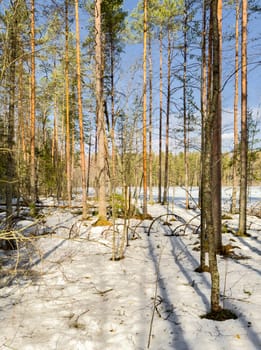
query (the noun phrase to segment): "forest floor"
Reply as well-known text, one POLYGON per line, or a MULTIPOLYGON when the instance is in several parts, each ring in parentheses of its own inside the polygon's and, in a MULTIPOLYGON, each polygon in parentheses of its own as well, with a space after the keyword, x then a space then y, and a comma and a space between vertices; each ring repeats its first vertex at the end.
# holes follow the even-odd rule
MULTIPOLYGON (((210 310, 210 276, 208 272, 198 273, 194 271, 199 265, 199 237, 196 229, 199 224, 198 210, 184 210, 184 197, 176 196, 175 203, 167 207, 157 204, 149 205, 148 212, 155 218, 174 211, 177 220, 173 220, 173 215, 166 215, 155 221, 134 219, 130 220, 129 241, 122 260, 112 262, 112 230, 105 227, 93 227, 95 217, 83 223, 77 210, 47 208, 43 211, 44 219, 35 226, 28 227, 28 221, 17 222, 18 227, 27 227, 27 238, 18 250, 6 251, 0 250, 0 325, 0 349, 39 350, 143 350, 147 349, 158 350, 252 350, 261 348, 261 218, 248 216, 248 237, 238 237, 229 232, 223 234, 223 245, 230 245, 229 256, 218 256, 220 276, 221 306, 232 311, 239 318, 223 321, 214 321, 202 317, 210 310), (185 227, 184 222, 191 223, 185 227)), ((226 219, 222 222, 232 231, 236 229, 238 217, 234 215, 231 219, 226 219)), ((121 232, 123 220, 118 219, 116 228, 121 232)), ((119 235, 116 240, 117 250, 121 244, 119 235)), ((260 200, 260 191, 256 198, 260 200)))

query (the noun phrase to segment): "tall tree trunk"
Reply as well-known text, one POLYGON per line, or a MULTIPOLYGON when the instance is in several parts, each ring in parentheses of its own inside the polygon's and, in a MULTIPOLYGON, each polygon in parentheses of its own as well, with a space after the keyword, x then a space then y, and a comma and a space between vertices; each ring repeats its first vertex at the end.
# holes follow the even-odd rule
POLYGON ((77 80, 77 84, 78 100, 77 98, 78 106, 79 125, 80 133, 80 149, 81 165, 82 187, 82 206, 83 210, 82 217, 85 220, 87 217, 87 204, 86 171, 86 167, 84 137, 84 129, 83 120, 82 103, 81 80, 81 71, 80 48, 80 42, 79 21, 78 0, 75 0, 75 10, 76 32, 76 62, 77 80))
POLYGON ((102 44, 101 19, 101 0, 96 0, 95 5, 95 19, 96 45, 95 49, 96 59, 96 102, 97 124, 97 144, 98 148, 97 155, 97 173, 98 195, 99 217, 100 220, 106 220, 106 152, 105 141, 106 143, 105 134, 105 125, 103 107, 103 73, 102 44))
POLYGON ((67 198, 69 207, 71 206, 72 188, 72 183, 71 178, 72 180, 71 159, 71 147, 70 126, 70 122, 69 89, 69 29, 68 6, 68 0, 65 0, 65 100, 66 122, 66 169, 67 191, 67 198))
POLYGON ((144 0, 144 8, 143 31, 143 213, 145 217, 147 214, 147 124, 147 120, 146 116, 147 110, 147 100, 146 102, 147 96, 147 0, 144 0))
POLYGON ((31 100, 30 123, 30 134, 31 132, 30 139, 30 195, 32 204, 35 204, 37 198, 36 183, 36 168, 35 145, 35 101, 36 97, 35 90, 35 36, 35 7, 34 0, 31 0, 31 100))
POLYGON ((110 133, 111 137, 111 147, 112 147, 111 152, 111 156, 112 172, 111 170, 112 192, 116 191, 115 190, 116 184, 116 157, 115 136, 115 96, 114 75, 114 57, 115 53, 113 39, 112 35, 111 34, 110 43, 110 60, 111 88, 111 129, 110 133))
POLYGON ((163 40, 162 27, 160 27, 159 40, 160 49, 159 47, 160 55, 160 91, 159 102, 160 106, 159 115, 159 171, 158 176, 159 174, 158 187, 158 202, 161 203, 162 199, 162 129, 163 109, 163 46, 163 40))
MULTIPOLYGON (((221 252, 222 247, 221 228, 221 218, 222 214, 221 205, 221 163, 222 159, 221 154, 221 147, 222 109, 221 93, 222 61, 222 0, 217 0, 217 15, 218 27, 219 49, 219 81, 218 100, 218 104, 216 112, 214 116, 213 133, 213 147, 212 151, 213 153, 213 164, 212 171, 213 169, 212 180, 212 186, 213 222, 215 235, 216 249, 217 253, 221 252)), ((213 79, 217 78, 213 76, 213 79)))
POLYGON ((7 140, 8 144, 7 163, 6 173, 8 181, 6 185, 6 209, 7 225, 11 224, 12 214, 12 203, 14 183, 14 173, 15 169, 14 162, 14 144, 15 122, 15 113, 16 81, 16 68, 17 34, 17 27, 16 29, 17 21, 17 1, 15 1, 12 7, 12 11, 13 11, 11 20, 9 33, 10 53, 9 81, 9 99, 8 122, 8 127, 7 140))
POLYGON ((213 0, 211 4, 211 10, 212 14, 210 17, 213 22, 213 38, 212 42, 213 54, 213 62, 210 68, 212 68, 212 89, 208 99, 209 99, 209 111, 206 122, 205 130, 205 150, 206 154, 205 156, 206 166, 204 167, 206 174, 206 181, 204 197, 206 209, 205 218, 206 216, 206 225, 208 240, 209 263, 211 278, 211 312, 217 312, 220 310, 219 299, 220 292, 219 281, 219 276, 216 253, 216 243, 215 230, 213 216, 217 214, 213 210, 212 204, 213 200, 212 194, 213 186, 212 180, 213 174, 213 157, 212 159, 213 151, 212 146, 214 141, 213 130, 215 122, 215 118, 217 118, 219 113, 220 76, 220 65, 219 61, 220 57, 219 47, 220 43, 218 25, 218 0, 213 0))
POLYGON ((149 200, 152 204, 153 200, 153 173, 152 175, 153 168, 152 164, 153 160, 152 147, 152 128, 153 100, 153 88, 152 81, 153 77, 152 56, 151 38, 151 34, 150 33, 148 42, 149 56, 149 200))
POLYGON ((184 160, 185 180, 185 184, 186 196, 185 205, 186 209, 189 209, 189 188, 188 182, 189 178, 188 147, 188 130, 187 101, 187 51, 188 45, 187 38, 187 34, 188 26, 187 28, 188 17, 187 13, 188 7, 187 1, 185 1, 184 13, 183 20, 183 33, 184 47, 183 56, 184 54, 183 61, 183 117, 184 139, 183 141, 184 145, 184 160))
POLYGON ((239 15, 240 11, 239 6, 239 0, 236 0, 236 10, 235 33, 235 80, 234 103, 234 139, 233 162, 233 178, 231 212, 234 213, 236 212, 237 200, 237 187, 239 182, 238 179, 238 149, 239 145, 238 134, 238 99, 239 77, 239 15))
MULTIPOLYGON (((209 17, 208 36, 208 46, 207 65, 207 108, 206 113, 210 115, 211 104, 208 102, 210 102, 209 98, 210 98, 212 92, 213 76, 212 62, 213 62, 213 14, 211 10, 209 10, 210 12, 209 17)), ((208 7, 211 8, 210 1, 208 7)))
MULTIPOLYGON (((55 84, 54 93, 54 105, 53 109, 54 109, 53 127, 53 131, 52 150, 52 162, 55 169, 57 167, 58 151, 58 137, 57 114, 57 95, 56 88, 57 90, 56 63, 54 59, 54 86, 55 84)), ((44 144, 46 141, 46 137, 44 137, 44 144)))
MULTIPOLYGON (((17 157, 16 175, 18 179, 17 194, 17 215, 20 216, 20 197, 21 193, 24 188, 24 167, 29 168, 28 165, 29 164, 28 159, 27 144, 28 146, 28 129, 27 125, 28 121, 28 116, 27 109, 28 103, 24 103, 25 92, 24 89, 24 78, 23 59, 21 58, 18 61, 18 71, 17 73, 18 77, 17 88, 18 92, 17 93, 18 97, 17 112, 18 122, 16 126, 15 134, 17 135, 17 151, 18 159, 17 157)), ((18 50, 17 55, 21 56, 22 50, 18 50)), ((18 35, 18 44, 20 39, 18 35)))
POLYGON ((17 132, 19 147, 19 155, 20 161, 24 164, 28 165, 27 153, 26 148, 26 144, 28 139, 27 135, 25 131, 26 127, 25 114, 25 109, 23 108, 24 92, 23 68, 23 63, 22 59, 19 60, 18 71, 18 132, 17 132))
POLYGON ((241 18, 242 22, 241 29, 242 33, 241 34, 241 137, 240 160, 241 167, 240 172, 240 197, 239 220, 239 226, 238 235, 244 235, 246 232, 247 193, 247 165, 248 161, 247 157, 248 151, 247 110, 247 25, 248 17, 247 10, 248 0, 242 0, 242 14, 241 18))
POLYGON ((205 173, 204 169, 205 163, 205 140, 206 138, 205 133, 205 129, 207 110, 207 92, 206 55, 206 29, 206 18, 207 6, 205 0, 203 2, 203 16, 202 20, 203 24, 202 33, 202 44, 201 50, 202 54, 201 75, 201 173, 200 196, 201 218, 201 227, 200 242, 201 240, 200 265, 199 270, 203 272, 206 268, 207 241, 206 224, 205 211, 206 213, 206 205, 204 199, 203 201, 205 190, 205 173))
POLYGON ((170 91, 170 87, 171 81, 170 83, 171 77, 171 42, 170 29, 168 29, 168 53, 167 74, 167 96, 166 125, 166 129, 165 152, 164 181, 163 202, 163 203, 167 203, 168 186, 169 178, 169 133, 170 113, 170 95, 171 95, 170 91))
MULTIPOLYGON (((53 131, 52 146, 52 150, 51 154, 52 158, 52 164, 55 166, 56 157, 57 153, 57 108, 56 103, 57 105, 57 100, 55 96, 54 98, 54 110, 53 127, 53 131)), ((53 94, 55 95, 55 93, 53 94)))

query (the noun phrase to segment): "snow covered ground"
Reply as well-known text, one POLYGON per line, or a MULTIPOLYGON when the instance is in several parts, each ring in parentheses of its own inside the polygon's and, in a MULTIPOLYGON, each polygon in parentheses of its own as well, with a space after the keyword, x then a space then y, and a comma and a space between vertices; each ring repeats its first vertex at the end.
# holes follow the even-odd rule
MULTIPOLYGON (((199 264, 199 239, 196 228, 199 223, 198 211, 184 210, 184 197, 180 191, 174 203, 167 208, 159 204, 149 205, 149 212, 154 218, 172 211, 187 221, 195 217, 185 231, 181 221, 174 221, 172 216, 165 216, 154 222, 148 235, 148 230, 152 222, 148 220, 144 221, 132 220, 131 224, 134 229, 129 232, 129 245, 126 249, 124 259, 117 261, 111 261, 112 251, 111 233, 103 227, 93 227, 94 218, 86 222, 80 222, 80 216, 66 209, 48 209, 47 221, 37 228, 41 233, 50 232, 46 236, 29 241, 27 248, 23 247, 17 251, 0 251, 0 257, 3 265, 0 271, 0 349, 39 350, 143 350, 147 349, 160 350, 247 350, 261 349, 261 273, 260 269, 261 257, 261 219, 249 216, 248 221, 251 236, 244 238, 235 237, 230 233, 223 234, 224 245, 230 243, 234 248, 234 258, 218 257, 221 282, 221 305, 235 313, 239 318, 222 322, 208 320, 200 317, 210 310, 210 277, 208 273, 199 274, 194 271, 199 264)), ((224 220, 230 228, 236 228, 238 218, 234 216, 232 220, 224 220)), ((260 191, 255 197, 260 200, 260 191)))

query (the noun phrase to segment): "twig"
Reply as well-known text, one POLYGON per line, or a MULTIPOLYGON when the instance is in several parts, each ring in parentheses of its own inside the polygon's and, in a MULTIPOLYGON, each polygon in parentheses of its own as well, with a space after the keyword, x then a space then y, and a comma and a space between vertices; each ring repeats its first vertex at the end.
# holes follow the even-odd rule
POLYGON ((113 288, 108 289, 103 291, 97 289, 95 285, 94 284, 94 288, 97 292, 94 294, 100 294, 98 295, 104 296, 105 294, 110 292, 113 291, 113 288))

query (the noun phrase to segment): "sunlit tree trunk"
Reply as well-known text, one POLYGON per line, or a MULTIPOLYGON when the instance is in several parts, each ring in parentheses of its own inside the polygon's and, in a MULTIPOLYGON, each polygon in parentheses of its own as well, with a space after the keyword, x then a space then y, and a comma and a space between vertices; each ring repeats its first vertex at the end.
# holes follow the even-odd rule
POLYGON ((187 13, 188 7, 187 2, 185 1, 183 21, 183 38, 184 42, 183 59, 183 117, 184 139, 184 160, 185 180, 185 184, 186 196, 185 205, 186 209, 189 209, 189 196, 188 192, 189 190, 188 181, 189 177, 188 150, 188 131, 187 124, 188 126, 187 105, 187 51, 188 45, 187 38, 187 34, 188 26, 187 28, 188 17, 187 13))
POLYGON ((68 205, 71 206, 72 186, 71 180, 72 176, 71 165, 71 148, 70 125, 70 117, 69 94, 69 30, 68 7, 68 0, 65 0, 65 102, 66 124, 66 169, 67 189, 67 193, 68 205))
POLYGON ((237 199, 238 174, 238 166, 239 168, 238 159, 238 149, 239 145, 238 134, 238 99, 239 77, 239 15, 240 11, 239 6, 239 0, 236 0, 236 10, 235 33, 235 80, 234 103, 234 139, 233 162, 233 184, 232 195, 231 212, 236 213, 237 199))
MULTIPOLYGON (((58 127, 57 122, 58 118, 57 114, 57 90, 56 92, 57 86, 57 78, 56 63, 54 59, 54 74, 53 72, 54 78, 54 86, 55 84, 54 91, 54 101, 53 112, 54 116, 53 121, 53 131, 52 150, 52 161, 53 165, 56 169, 57 165, 58 153, 58 127)), ((46 136, 45 138, 44 136, 44 144, 45 142, 46 136)))
POLYGON ((115 55, 112 35, 111 33, 110 52, 110 59, 111 87, 111 132, 110 130, 111 138, 111 163, 112 165, 111 170, 112 192, 116 191, 115 190, 116 184, 116 157, 115 136, 115 99, 114 68, 114 55, 115 55))
POLYGON ((160 89, 159 94, 160 92, 159 99, 160 108, 159 113, 159 168, 158 177, 159 175, 158 182, 158 202, 161 203, 162 197, 162 129, 163 109, 163 46, 163 39, 162 28, 160 28, 159 38, 159 42, 160 48, 159 47, 160 61, 160 89))
POLYGON ((242 0, 242 12, 241 19, 242 23, 241 28, 242 33, 241 34, 241 136, 240 159, 240 197, 239 220, 239 226, 238 235, 242 235, 246 234, 246 224, 247 202, 247 159, 248 147, 247 114, 247 23, 248 17, 247 13, 248 1, 246 0, 242 0))
MULTIPOLYGON (((71 126, 71 170, 72 182, 74 178, 75 179, 74 175, 75 173, 74 168, 75 170, 76 158, 75 154, 76 144, 76 137, 75 132, 76 134, 75 122, 74 118, 70 118, 71 126)), ((75 115, 77 114, 76 109, 76 105, 74 104, 73 103, 71 115, 75 115)), ((75 99, 75 95, 74 90, 75 92, 75 86, 72 86, 72 98, 73 102, 75 99)), ((73 184, 72 187, 73 189, 73 184)))
POLYGON ((147 124, 147 120, 146 116, 147 110, 147 100, 146 102, 147 96, 147 0, 144 0, 144 9, 143 32, 143 213, 146 217, 147 213, 147 124))
MULTIPOLYGON (((29 100, 25 99, 26 93, 24 87, 24 77, 23 60, 21 57, 18 62, 18 67, 17 72, 18 76, 17 91, 18 98, 17 111, 18 121, 15 132, 18 144, 17 148, 18 152, 17 151, 18 156, 16 170, 16 175, 18 179, 17 194, 17 215, 20 216, 20 197, 21 193, 25 193, 24 188, 24 170, 26 166, 26 176, 30 176, 28 169, 30 172, 28 145, 29 145, 28 138, 28 132, 30 132, 28 125, 28 119, 30 115, 28 112, 28 101, 29 100)), ((18 49, 18 56, 22 55, 18 49)), ((20 38, 17 39, 20 41, 20 38)))
POLYGON ((52 147, 52 164, 55 165, 55 159, 57 152, 57 113, 56 102, 56 98, 53 99, 55 99, 54 104, 55 105, 54 110, 53 126, 53 130, 52 147))
MULTIPOLYGON (((221 163, 222 159, 221 154, 221 148, 222 108, 221 93, 222 59, 222 0, 217 0, 217 13, 219 46, 219 60, 218 58, 219 66, 219 82, 218 99, 218 103, 216 112, 214 116, 213 133, 213 145, 212 153, 213 151, 212 171, 213 169, 212 178, 212 188, 213 220, 214 229, 215 235, 216 247, 216 251, 220 252, 222 248, 221 229, 221 218, 222 214, 221 207, 221 163)), ((216 77, 213 76, 214 80, 216 77)))
POLYGON ((207 82, 206 51, 206 30, 207 32, 206 23, 206 14, 207 10, 206 1, 203 1, 203 16, 202 21, 203 25, 202 30, 202 44, 201 50, 202 54, 201 73, 201 173, 200 196, 201 218, 201 231, 200 238, 201 244, 200 265, 199 270, 203 272, 206 268, 207 241, 206 228, 206 217, 205 219, 206 205, 203 199, 203 194, 205 191, 204 187, 205 185, 205 173, 204 169, 205 163, 205 130, 207 107, 207 82))
POLYGON ((152 54, 151 39, 151 35, 150 33, 148 42, 149 56, 149 199, 152 204, 153 200, 153 185, 152 181, 153 177, 152 170, 153 172, 152 161, 153 163, 152 144, 152 124, 153 104, 153 88, 152 81, 153 77, 152 62, 152 54))
POLYGON ((76 33, 76 62, 77 80, 77 84, 78 100, 77 98, 78 106, 79 125, 80 137, 80 149, 81 165, 82 187, 82 209, 83 211, 82 216, 83 220, 87 218, 87 205, 86 170, 85 150, 84 139, 84 130, 83 119, 82 102, 81 79, 81 71, 80 48, 80 42, 79 21, 78 0, 75 0, 75 11, 76 33))
POLYGON ((87 176, 87 197, 89 194, 90 182, 90 178, 91 162, 91 152, 92 142, 91 129, 89 134, 88 151, 88 159, 87 176))
POLYGON ((7 139, 8 147, 7 160, 7 164, 6 173, 8 181, 6 185, 6 211, 7 223, 11 225, 12 217, 12 203, 14 184, 14 174, 15 170, 14 157, 14 145, 15 123, 15 110, 16 88, 16 72, 17 38, 17 27, 16 29, 17 21, 17 1, 15 1, 12 7, 12 17, 9 24, 9 34, 10 56, 10 62, 8 79, 9 81, 9 96, 8 119, 8 124, 7 139))
POLYGON ((212 190, 213 190, 212 178, 213 174, 213 151, 212 147, 214 139, 213 134, 213 129, 215 121, 219 113, 220 74, 220 65, 219 61, 220 57, 219 47, 220 43, 219 37, 218 18, 218 0, 213 0, 211 4, 211 10, 212 14, 210 17, 213 27, 213 41, 212 39, 213 57, 212 64, 209 68, 212 72, 212 87, 210 95, 208 97, 209 111, 207 114, 205 129, 205 165, 204 169, 206 173, 206 178, 205 191, 203 199, 205 202, 206 212, 205 212, 208 243, 209 265, 211 277, 211 312, 217 312, 220 310, 219 299, 220 294, 219 277, 216 252, 216 243, 215 230, 213 218, 216 214, 213 210, 212 204, 213 200, 212 190))
POLYGON ((170 83, 171 77, 171 40, 170 29, 168 29, 168 53, 167 74, 167 100, 166 105, 167 103, 166 110, 166 134, 165 139, 166 137, 165 144, 165 156, 164 177, 164 184, 163 199, 163 203, 167 203, 168 186, 169 176, 169 133, 170 113, 170 89, 171 81, 170 83))
POLYGON ((18 130, 17 137, 18 135, 19 146, 20 158, 24 164, 28 165, 28 153, 26 149, 26 145, 28 141, 27 133, 25 131, 26 127, 25 114, 25 110, 23 107, 24 93, 23 66, 23 62, 20 58, 19 62, 18 73, 18 90, 19 88, 18 97, 18 130))
POLYGON ((97 153, 97 176, 98 192, 99 220, 106 220, 106 162, 105 129, 105 125, 103 107, 103 73, 102 44, 101 19, 101 0, 95 0, 95 30, 96 34, 95 38, 96 42, 95 50, 96 60, 96 102, 97 124, 97 144, 98 148, 97 153))
POLYGON ((30 195, 32 204, 34 204, 36 200, 37 195, 36 190, 36 169, 35 146, 35 102, 36 97, 35 90, 35 7, 34 0, 31 0, 31 100, 30 123, 30 134, 31 132, 30 139, 30 195))

